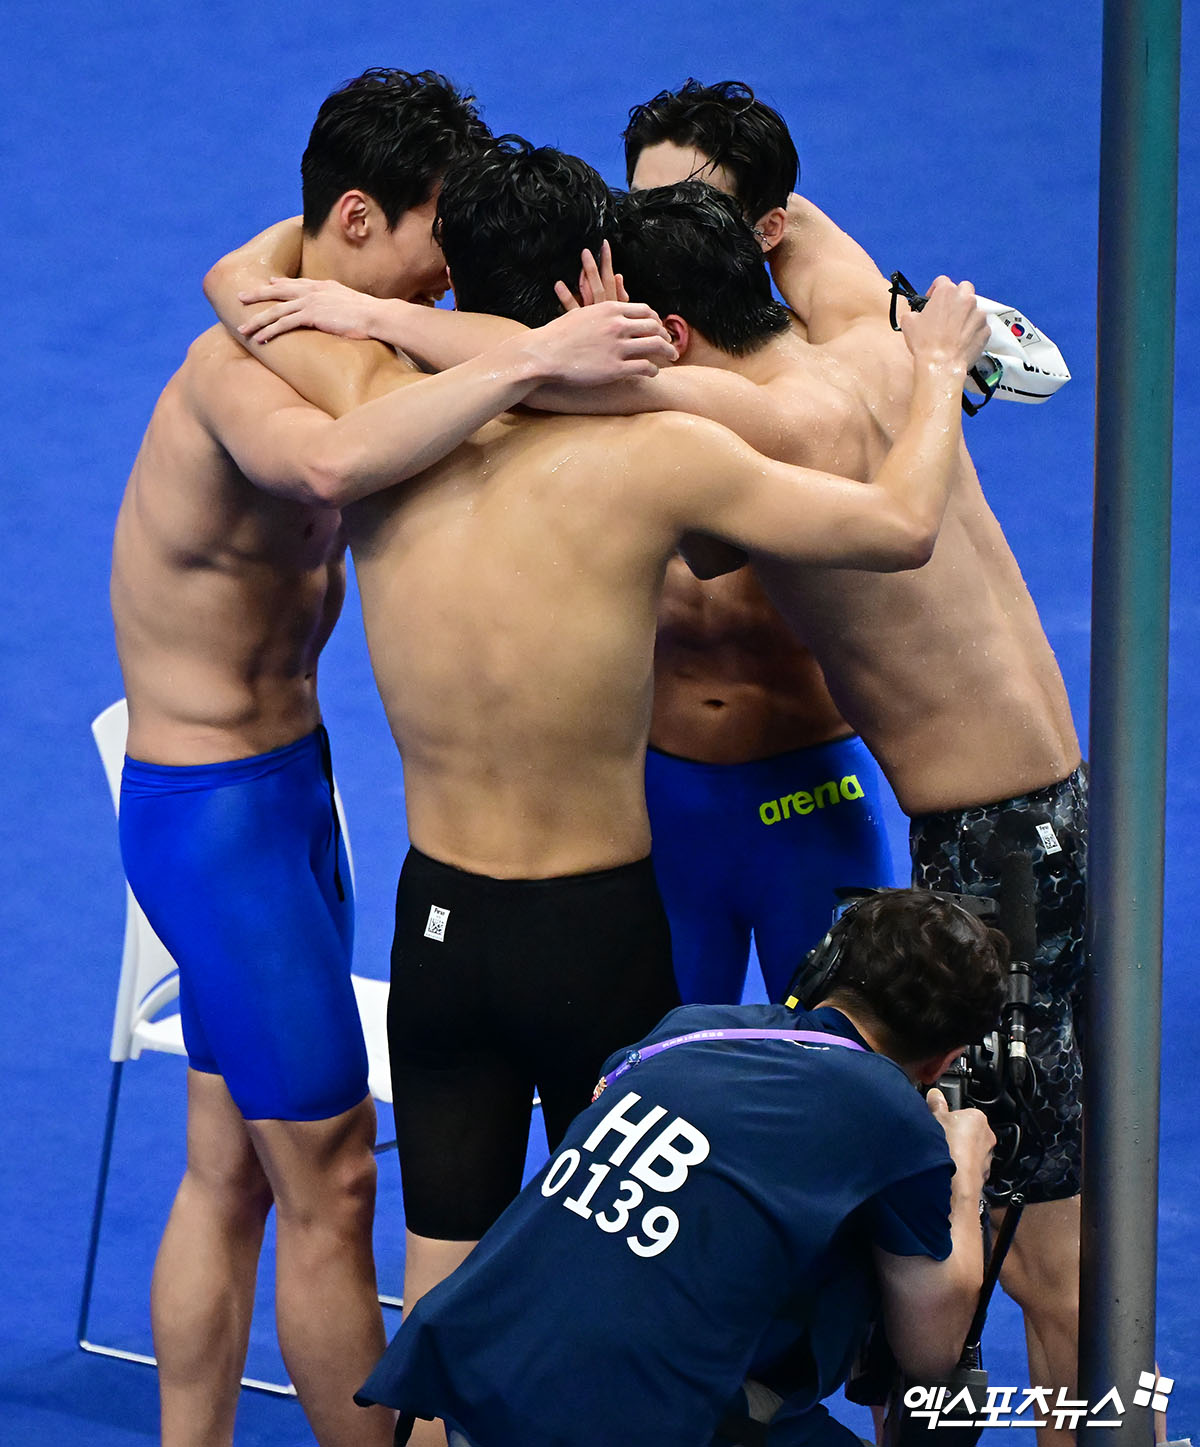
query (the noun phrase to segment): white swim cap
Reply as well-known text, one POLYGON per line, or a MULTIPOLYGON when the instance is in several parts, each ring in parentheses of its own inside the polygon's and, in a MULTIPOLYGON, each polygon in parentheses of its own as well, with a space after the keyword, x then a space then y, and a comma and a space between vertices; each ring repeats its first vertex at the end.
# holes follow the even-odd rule
MULTIPOLYGON (((977 295, 976 304, 988 317, 991 333, 984 352, 999 364, 1001 374, 994 393, 996 398, 1028 403, 1041 403, 1051 396, 1071 377, 1059 349, 1049 338, 1041 334, 1018 310, 977 295)), ((979 395, 981 390, 969 379, 966 390, 979 395)))

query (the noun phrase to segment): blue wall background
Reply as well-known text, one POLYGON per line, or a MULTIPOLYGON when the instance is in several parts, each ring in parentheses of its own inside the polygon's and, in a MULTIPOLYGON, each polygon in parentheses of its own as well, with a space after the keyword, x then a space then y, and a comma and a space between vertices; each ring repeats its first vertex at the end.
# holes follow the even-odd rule
MULTIPOLYGON (((0 1443, 136 1443, 155 1437, 153 1375, 81 1357, 73 1348, 73 1324, 108 1073, 105 1057, 121 936, 120 870, 109 803, 86 724, 121 691, 107 608, 108 547, 122 485, 157 393, 209 316, 198 283, 209 262, 263 225, 298 208, 298 161, 315 108, 330 89, 371 64, 440 68, 480 95, 489 124, 585 155, 614 182, 622 180, 619 134, 629 105, 687 77, 745 79, 789 117, 801 151, 804 188, 882 263, 924 282, 943 269, 1022 309, 1061 344, 1075 380, 1043 409, 994 407, 969 426, 980 474, 1037 599, 1086 732, 1100 75, 1100 6, 1080 3, 969 7, 931 0, 900 7, 863 0, 613 2, 590 11, 524 2, 504 10, 456 0, 389 5, 231 4, 9 0, 0 68, 5 212, 0 283, 6 331, 1 667, 6 808, 0 815, 0 856, 8 865, 0 1050, 6 1066, 0 1174, 0 1443)), ((1196 22, 1185 15, 1172 670, 1168 831, 1167 1009, 1163 1147, 1161 1365, 1177 1378, 1175 1428, 1200 1425, 1196 1361, 1196 1129, 1186 1084, 1200 999, 1190 961, 1199 939, 1189 896, 1196 870, 1198 605, 1192 570, 1199 520, 1190 482, 1200 451, 1188 360, 1198 352, 1196 22)), ((374 694, 353 599, 325 660, 323 692, 360 871, 357 969, 385 974, 394 878, 404 848, 402 776, 374 694)), ((143 1340, 145 1274, 180 1165, 182 1075, 177 1061, 148 1060, 131 1070, 97 1313, 114 1335, 143 1340)), ((239 1442, 304 1442, 306 1429, 292 1404, 247 1398, 239 1442)), ((398 1272, 399 1205, 392 1162, 384 1161, 379 1253, 385 1274, 398 1272)), ((1021 1381, 1014 1318, 998 1307, 992 1380, 1021 1381)), ((253 1350, 270 1354, 266 1318, 253 1350)))

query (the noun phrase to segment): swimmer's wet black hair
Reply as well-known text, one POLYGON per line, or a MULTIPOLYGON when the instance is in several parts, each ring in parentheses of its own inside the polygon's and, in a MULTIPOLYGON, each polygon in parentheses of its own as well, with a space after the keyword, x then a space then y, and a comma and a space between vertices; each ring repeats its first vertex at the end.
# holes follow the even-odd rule
POLYGON ((842 956, 827 995, 833 1003, 841 1002, 871 1023, 889 1056, 905 1064, 926 1061, 961 1045, 978 1044, 998 1023, 1003 994, 1002 973, 1010 954, 1005 936, 965 910, 927 890, 888 890, 858 903, 843 919, 846 931, 842 956))
POLYGON ((622 273, 630 299, 648 304, 663 317, 677 313, 714 346, 734 356, 751 353, 789 327, 792 314, 773 297, 761 247, 733 199, 701 181, 689 181, 620 196, 611 233, 615 269, 622 273))
POLYGON ((339 197, 349 190, 360 189, 378 203, 391 229, 409 208, 428 202, 438 181, 451 166, 490 142, 490 132, 478 115, 473 97, 462 93, 445 77, 430 70, 417 73, 374 67, 331 94, 321 105, 301 162, 304 230, 312 236, 320 229, 339 197))
POLYGON ((632 108, 624 137, 628 185, 643 148, 665 142, 699 150, 715 164, 726 168, 734 180, 736 197, 751 225, 773 207, 786 207, 787 197, 798 185, 800 161, 787 126, 778 112, 756 98, 752 88, 739 81, 723 81, 708 86, 690 77, 677 91, 665 90, 646 103, 632 108))
POLYGON ((547 323, 562 312, 553 285, 560 279, 575 287, 583 247, 596 252, 605 236, 610 210, 610 191, 603 179, 584 161, 548 147, 535 148, 520 136, 500 136, 492 148, 464 162, 447 175, 438 201, 435 235, 444 250, 459 309, 509 317, 532 327, 547 323))

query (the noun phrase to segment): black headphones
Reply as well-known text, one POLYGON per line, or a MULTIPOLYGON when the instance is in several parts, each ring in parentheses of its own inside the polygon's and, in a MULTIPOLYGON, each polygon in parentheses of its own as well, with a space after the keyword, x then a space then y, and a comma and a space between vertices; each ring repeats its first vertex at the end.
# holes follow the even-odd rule
MULTIPOLYGON (((852 887, 834 890, 842 905, 840 911, 825 936, 802 960, 785 995, 784 1004, 789 1009, 812 1009, 826 997, 840 969, 856 911, 869 898, 897 891, 885 888, 852 887)), ((938 891, 926 891, 932 895, 950 902, 975 918, 991 923, 997 914, 997 903, 991 898, 938 891)))

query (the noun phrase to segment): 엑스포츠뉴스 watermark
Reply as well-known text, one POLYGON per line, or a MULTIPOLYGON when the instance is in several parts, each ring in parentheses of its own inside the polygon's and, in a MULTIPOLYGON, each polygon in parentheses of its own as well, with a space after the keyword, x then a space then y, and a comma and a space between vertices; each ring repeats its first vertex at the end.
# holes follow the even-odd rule
MULTIPOLYGON (((928 1429, 937 1428, 941 1419, 952 1418, 954 1426, 1036 1428, 1049 1426, 1062 1431, 1075 1431, 1081 1426, 1101 1428, 1122 1426, 1126 1408, 1115 1385, 1095 1403, 1070 1397, 1069 1389, 1044 1387, 987 1387, 983 1401, 967 1387, 956 1390, 946 1386, 911 1386, 905 1391, 903 1401, 913 1418, 924 1418, 928 1429)), ((1142 1372, 1131 1402, 1137 1407, 1165 1411, 1175 1380, 1150 1372, 1142 1372)))

